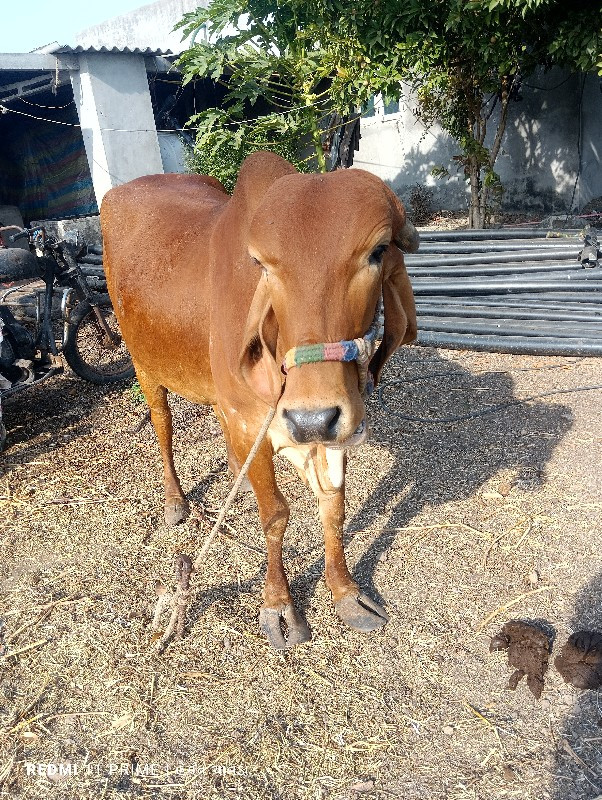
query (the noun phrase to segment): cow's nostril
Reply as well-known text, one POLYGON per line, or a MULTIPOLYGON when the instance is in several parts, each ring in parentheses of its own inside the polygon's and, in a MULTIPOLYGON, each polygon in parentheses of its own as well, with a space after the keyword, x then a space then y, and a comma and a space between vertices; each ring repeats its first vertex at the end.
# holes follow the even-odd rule
POLYGON ((302 443, 317 441, 331 441, 336 438, 341 412, 339 406, 319 409, 310 410, 300 409, 285 409, 283 414, 290 432, 295 441, 302 443))
POLYGON ((328 430, 334 440, 335 436, 336 437, 338 425, 341 414, 341 410, 338 406, 328 410, 334 411, 328 425, 328 430))

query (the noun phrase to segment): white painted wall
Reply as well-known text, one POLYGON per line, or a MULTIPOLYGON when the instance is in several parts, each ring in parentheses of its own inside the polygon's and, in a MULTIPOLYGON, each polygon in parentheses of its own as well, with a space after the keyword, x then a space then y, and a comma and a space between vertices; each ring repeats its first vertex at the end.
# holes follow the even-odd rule
POLYGON ((437 180, 430 174, 433 167, 443 165, 449 167, 452 156, 458 151, 454 141, 437 125, 428 130, 416 118, 412 110, 412 102, 407 98, 401 101, 399 113, 385 113, 382 98, 375 98, 375 116, 362 117, 360 147, 354 158, 354 166, 372 172, 388 183, 407 202, 412 186, 418 183, 432 189, 436 197, 436 204, 446 208, 459 208, 465 203, 466 191, 464 182, 457 174, 444 181, 437 180))
MULTIPOLYGON (((509 208, 564 212, 568 210, 574 189, 573 208, 581 209, 590 199, 602 196, 602 97, 600 79, 595 75, 580 76, 554 69, 545 74, 541 71, 524 82, 522 102, 512 103, 506 132, 496 166, 505 189, 504 206, 509 208)), ((455 209, 467 208, 469 192, 461 172, 454 172, 452 157, 459 152, 457 145, 436 125, 427 131, 412 112, 413 100, 405 98, 396 114, 384 114, 382 102, 377 101, 376 116, 362 119, 360 149, 356 155, 355 166, 369 170, 387 181, 407 202, 412 186, 419 183, 433 190, 435 207, 455 209), (447 179, 434 178, 430 172, 437 166, 445 166, 453 174, 447 179)), ((495 129, 496 114, 494 110, 490 123, 491 137, 495 129)))

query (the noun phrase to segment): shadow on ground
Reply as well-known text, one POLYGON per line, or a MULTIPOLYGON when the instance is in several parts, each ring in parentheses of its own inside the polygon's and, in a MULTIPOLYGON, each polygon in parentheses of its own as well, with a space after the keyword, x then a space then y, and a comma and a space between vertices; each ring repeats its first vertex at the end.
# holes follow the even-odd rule
MULTIPOLYGON (((602 796, 602 699, 600 690, 586 690, 580 693, 577 700, 562 723, 558 740, 554 773, 555 789, 553 793, 554 800, 596 800, 602 796)), ((599 573, 578 593, 570 626, 570 633, 580 630, 593 630, 602 631, 602 573, 599 573)), ((554 657, 559 653, 564 641, 560 641, 554 650, 554 657)))
POLYGON ((2 416, 8 435, 5 449, 0 456, 0 467, 4 474, 10 472, 13 464, 26 464, 66 442, 90 434, 92 430, 90 418, 97 407, 113 394, 121 394, 132 381, 127 381, 107 386, 96 386, 66 372, 51 378, 34 387, 22 391, 2 400, 2 416))
MULTIPOLYGON (((381 400, 377 394, 369 403, 368 414, 372 428, 371 443, 386 450, 393 462, 371 496, 347 516, 345 540, 348 545, 354 534, 377 524, 379 531, 353 568, 354 577, 365 591, 378 601, 383 602, 373 581, 377 563, 394 544, 399 530, 427 506, 438 506, 470 497, 501 470, 511 470, 515 476, 515 484, 525 491, 539 487, 545 480, 546 465, 554 449, 573 424, 570 408, 559 403, 538 401, 524 402, 515 394, 513 377, 506 372, 474 373, 462 366, 460 360, 444 358, 431 348, 403 348, 385 370, 381 400), (458 417, 465 418, 456 422, 440 421, 458 417), (420 418, 414 422, 404 417, 420 418)), ((296 579, 293 590, 303 610, 325 568, 322 556, 296 579)), ((347 490, 347 507, 353 508, 354 499, 347 490)), ((354 469, 352 459, 348 472, 354 469)))

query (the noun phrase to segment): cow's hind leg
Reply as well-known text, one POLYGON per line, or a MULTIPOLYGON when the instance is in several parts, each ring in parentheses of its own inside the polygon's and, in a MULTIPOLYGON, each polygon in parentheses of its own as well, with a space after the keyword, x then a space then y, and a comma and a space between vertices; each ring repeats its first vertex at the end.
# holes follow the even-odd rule
POLYGON ((164 514, 166 523, 171 526, 175 525, 183 521, 189 515, 189 505, 184 495, 174 467, 172 443, 173 432, 171 412, 167 400, 167 390, 148 377, 143 371, 136 368, 137 377, 149 407, 151 419, 159 444, 163 464, 165 496, 164 514))
MULTIPOLYGON (((222 430, 226 444, 228 463, 229 469, 236 480, 241 468, 240 464, 233 447, 227 420, 222 410, 216 404, 213 408, 222 430)), ((252 488, 251 483, 245 475, 238 489, 239 492, 251 492, 252 488)))
MULTIPOLYGON (((267 570, 264 593, 264 603, 259 616, 260 627, 271 645, 277 649, 290 648, 311 638, 311 633, 306 623, 294 606, 282 559, 282 549, 283 539, 289 516, 289 508, 276 483, 271 446, 265 441, 258 451, 249 468, 248 476, 257 500, 261 524, 266 538, 267 552, 267 570)), ((238 460, 244 462, 253 442, 248 442, 243 446, 233 438, 233 444, 238 460)))

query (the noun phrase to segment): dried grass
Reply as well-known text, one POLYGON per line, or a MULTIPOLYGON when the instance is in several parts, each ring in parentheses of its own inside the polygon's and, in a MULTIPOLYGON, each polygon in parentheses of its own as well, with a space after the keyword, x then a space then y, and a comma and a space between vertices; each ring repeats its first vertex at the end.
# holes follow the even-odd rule
MULTIPOLYGON (((313 642, 284 654, 271 651, 256 627, 266 559, 253 496, 238 496, 200 574, 193 577, 198 591, 188 619, 189 635, 159 656, 150 640, 155 579, 170 583, 174 552, 198 551, 231 486, 218 425, 211 413, 175 398, 176 457, 181 478, 199 514, 173 531, 162 524, 159 456, 150 425, 130 434, 143 411, 126 389, 95 389, 65 374, 4 404, 10 439, 0 480, 0 619, 0 796, 30 798, 117 798, 121 797, 346 799, 377 798, 583 800, 602 785, 597 696, 568 689, 552 667, 539 704, 523 685, 507 693, 508 665, 488 648, 488 634, 512 616, 548 620, 561 644, 575 627, 602 624, 602 562, 599 543, 601 394, 583 393, 532 403, 456 426, 420 425, 387 416, 371 403, 372 441, 350 458, 346 547, 355 576, 369 594, 385 603, 393 619, 381 632, 366 637, 344 628, 335 616, 323 579, 323 548, 314 501, 286 463, 277 463, 278 478, 293 510, 284 552, 294 594, 313 631, 313 642), (541 577, 541 585, 530 587, 533 570, 541 577)), ((562 386, 599 383, 597 361, 543 360, 569 369, 543 371, 539 359, 405 348, 388 371, 391 378, 443 368, 462 372, 466 386, 494 385, 496 403, 562 386), (511 376, 486 373, 532 366, 511 376)), ((491 401, 482 393, 448 393, 444 380, 386 396, 393 410, 438 416, 491 401)))

